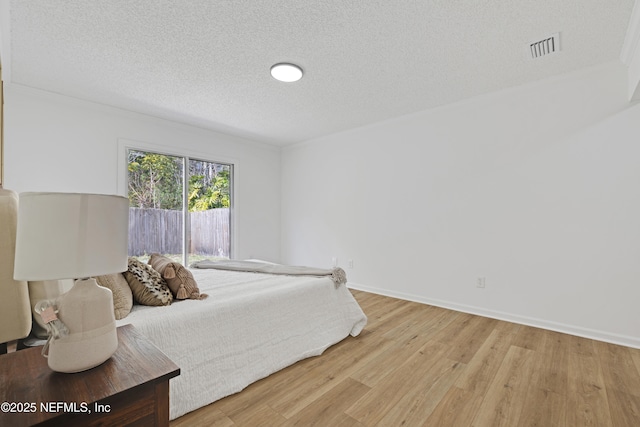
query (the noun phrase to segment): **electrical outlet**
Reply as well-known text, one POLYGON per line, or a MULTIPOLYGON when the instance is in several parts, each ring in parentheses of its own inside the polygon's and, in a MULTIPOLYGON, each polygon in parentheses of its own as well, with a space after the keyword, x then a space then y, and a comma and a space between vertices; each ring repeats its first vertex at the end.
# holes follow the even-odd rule
POLYGON ((355 268, 354 267, 354 263, 353 259, 349 259, 348 262, 348 267, 351 269, 355 268))
POLYGON ((481 288, 484 289, 485 287, 486 282, 486 278, 484 277, 479 277, 477 278, 477 282, 476 284, 477 288, 481 288))
POLYGON ((337 267, 338 265, 338 261, 337 257, 333 256, 335 257, 332 257, 332 265, 333 267, 337 267))

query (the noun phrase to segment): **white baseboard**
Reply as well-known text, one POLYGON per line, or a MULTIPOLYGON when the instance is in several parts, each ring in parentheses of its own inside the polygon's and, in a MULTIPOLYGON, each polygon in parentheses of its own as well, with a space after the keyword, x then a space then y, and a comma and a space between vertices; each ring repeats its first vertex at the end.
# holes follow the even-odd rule
POLYGON ((446 301, 431 299, 420 296, 371 287, 348 281, 347 286, 353 289, 405 300, 426 304, 471 314, 549 330, 624 346, 640 349, 640 338, 618 334, 550 321, 542 319, 523 316, 517 314, 485 309, 480 307, 472 306, 446 301))

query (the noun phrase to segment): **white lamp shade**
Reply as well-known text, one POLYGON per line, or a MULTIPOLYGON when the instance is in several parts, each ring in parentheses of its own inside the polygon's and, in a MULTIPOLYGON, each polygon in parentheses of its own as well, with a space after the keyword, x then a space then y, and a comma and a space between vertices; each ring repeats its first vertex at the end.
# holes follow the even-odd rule
POLYGON ((41 280, 74 279, 127 271, 128 233, 128 199, 122 196, 72 193, 21 193, 19 198, 14 275, 15 280, 41 280))

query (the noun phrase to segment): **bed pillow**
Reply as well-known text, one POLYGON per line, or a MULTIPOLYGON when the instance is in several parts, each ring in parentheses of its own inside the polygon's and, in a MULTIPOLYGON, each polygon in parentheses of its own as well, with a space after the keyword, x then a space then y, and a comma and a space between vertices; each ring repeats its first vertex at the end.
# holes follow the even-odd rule
POLYGON ((133 305, 133 296, 132 291, 127 281, 122 273, 99 276, 95 278, 99 285, 111 290, 113 295, 114 314, 116 320, 124 319, 130 312, 133 305))
POLYGON ((173 295, 177 300, 186 299, 203 299, 208 296, 205 294, 201 294, 192 273, 182 265, 166 257, 159 254, 152 254, 148 262, 154 270, 158 271, 165 280, 173 295))
POLYGON ((173 296, 166 283, 159 273, 152 268, 151 265, 146 264, 130 256, 128 262, 128 270, 123 273, 126 280, 131 288, 134 300, 139 304, 153 306, 165 306, 170 304, 173 300, 173 296))

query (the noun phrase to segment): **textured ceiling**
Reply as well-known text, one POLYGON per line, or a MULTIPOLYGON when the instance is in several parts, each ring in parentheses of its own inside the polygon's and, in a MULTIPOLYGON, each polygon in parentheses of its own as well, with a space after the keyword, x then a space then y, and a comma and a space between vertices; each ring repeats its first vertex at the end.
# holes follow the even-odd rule
POLYGON ((10 49, 10 82, 175 120, 273 144, 284 145, 411 113, 619 58, 634 0, 364 0, 181 0, 29 0, 11 0, 9 12, 10 49), (536 60, 527 59, 527 44, 560 31, 562 52, 536 60), (297 83, 280 83, 270 77, 269 68, 277 62, 293 62, 305 69, 305 77, 297 83))

